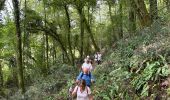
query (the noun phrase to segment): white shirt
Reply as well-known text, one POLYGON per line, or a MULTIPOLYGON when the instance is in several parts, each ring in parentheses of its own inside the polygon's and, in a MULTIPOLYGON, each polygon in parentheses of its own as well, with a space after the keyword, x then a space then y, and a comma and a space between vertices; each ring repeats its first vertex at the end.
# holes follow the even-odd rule
POLYGON ((96 54, 93 56, 95 57, 95 61, 97 61, 98 57, 98 55, 96 54))
POLYGON ((83 63, 82 68, 82 69, 85 68, 89 69, 90 73, 92 71, 92 67, 91 63, 85 63, 87 62, 83 63))
POLYGON ((89 96, 91 93, 91 92, 90 88, 86 86, 84 91, 82 92, 80 91, 80 87, 76 86, 73 92, 76 93, 77 93, 77 100, 89 100, 89 96))
POLYGON ((98 57, 97 60, 101 60, 101 56, 103 55, 99 54, 98 53, 98 57))

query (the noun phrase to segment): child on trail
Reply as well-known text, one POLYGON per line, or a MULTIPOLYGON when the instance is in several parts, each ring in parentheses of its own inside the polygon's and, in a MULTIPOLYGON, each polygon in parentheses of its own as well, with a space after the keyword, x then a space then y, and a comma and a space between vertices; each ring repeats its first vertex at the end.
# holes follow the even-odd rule
POLYGON ((94 82, 94 78, 91 73, 92 69, 92 66, 89 61, 91 60, 87 59, 86 59, 82 66, 82 72, 80 72, 79 76, 78 76, 76 81, 78 82, 82 79, 84 79, 86 81, 86 85, 90 87, 92 82, 94 82))
POLYGON ((78 85, 75 87, 73 93, 72 91, 72 95, 74 98, 77 94, 77 100, 93 100, 93 97, 92 97, 90 88, 87 86, 86 85, 86 81, 85 80, 81 80, 79 85, 78 85))

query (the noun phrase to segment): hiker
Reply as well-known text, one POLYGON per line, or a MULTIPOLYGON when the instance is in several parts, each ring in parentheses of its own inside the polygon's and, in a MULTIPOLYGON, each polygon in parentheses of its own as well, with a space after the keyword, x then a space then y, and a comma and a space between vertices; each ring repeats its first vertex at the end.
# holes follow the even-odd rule
POLYGON ((82 72, 80 72, 79 76, 77 78, 76 82, 79 83, 81 81, 79 80, 83 80, 82 79, 86 81, 86 85, 89 87, 92 85, 90 84, 94 82, 94 79, 92 75, 91 76, 91 71, 89 74, 89 70, 86 68, 84 68, 82 72))
POLYGON ((97 55, 95 55, 96 57, 97 64, 100 65, 101 63, 101 58, 102 56, 100 52, 97 52, 97 55))
POLYGON ((81 71, 77 78, 76 82, 78 83, 81 79, 84 79, 86 81, 86 85, 90 87, 92 82, 93 84, 95 81, 95 80, 91 72, 92 70, 92 66, 89 61, 91 61, 86 59, 85 60, 85 61, 82 66, 82 73, 81 71))
POLYGON ((94 56, 95 63, 96 61, 97 63, 98 56, 97 55, 97 51, 94 56))
POLYGON ((90 88, 87 86, 86 85, 86 81, 85 80, 82 80, 81 79, 80 84, 75 87, 73 93, 72 91, 72 96, 75 97, 76 95, 77 99, 78 100, 93 100, 93 97, 92 97, 90 88))

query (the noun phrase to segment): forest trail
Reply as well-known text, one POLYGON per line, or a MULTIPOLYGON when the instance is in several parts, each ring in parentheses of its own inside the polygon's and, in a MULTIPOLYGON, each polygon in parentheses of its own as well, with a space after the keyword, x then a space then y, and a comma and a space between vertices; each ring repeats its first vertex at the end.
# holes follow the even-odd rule
POLYGON ((95 67, 93 74, 96 79, 95 84, 90 88, 92 89, 96 100, 149 100, 154 100, 160 93, 160 99, 162 95, 162 100, 167 100, 170 96, 170 24, 170 0, 90 0, 0 0, 0 99, 15 100, 66 100, 68 93, 68 88, 72 85, 73 81, 78 74, 78 70, 75 64, 76 60, 84 57, 103 48, 106 50, 102 60, 102 64, 95 67))
MULTIPOLYGON (((89 66, 90 74, 91 85, 90 89, 93 94, 93 90, 92 87, 95 87, 95 83, 96 79, 94 75, 93 77, 93 73, 98 65, 101 65, 102 63, 101 58, 102 60, 102 54, 101 54, 97 52, 97 53, 94 54, 94 57, 93 55, 89 56, 88 55, 85 59, 84 57, 84 61, 81 65, 80 68, 78 67, 77 66, 78 70, 81 69, 78 76, 76 77, 81 77, 79 78, 81 79, 77 78, 75 83, 72 84, 75 84, 71 86, 68 90, 69 90, 68 95, 68 99, 71 100, 73 99, 72 95, 73 91, 76 86, 79 86, 79 83, 82 79, 84 72, 84 68, 86 68, 90 63, 91 69, 89 66), (83 73, 81 76, 80 73, 83 73)), ((92 96, 93 98, 93 95, 92 96)))

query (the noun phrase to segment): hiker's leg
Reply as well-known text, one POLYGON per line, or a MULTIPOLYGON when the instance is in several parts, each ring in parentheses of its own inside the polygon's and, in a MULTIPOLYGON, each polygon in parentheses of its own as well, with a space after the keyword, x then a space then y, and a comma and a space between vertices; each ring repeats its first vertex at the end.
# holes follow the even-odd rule
POLYGON ((98 64, 101 64, 101 60, 97 61, 100 63, 98 64))
POLYGON ((97 64, 99 65, 99 60, 97 60, 97 64))

